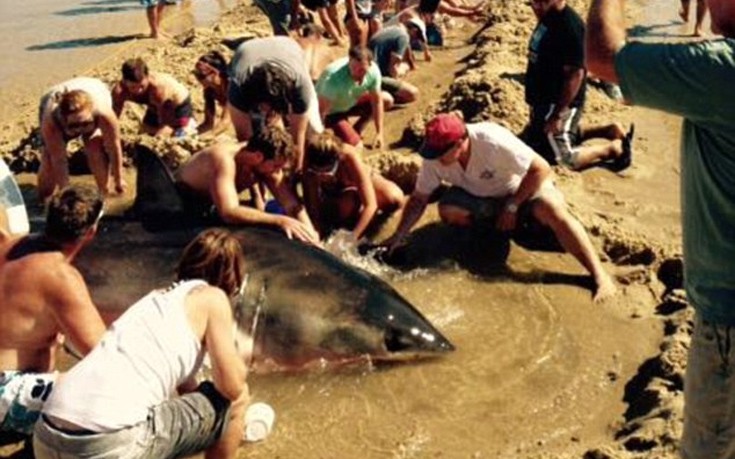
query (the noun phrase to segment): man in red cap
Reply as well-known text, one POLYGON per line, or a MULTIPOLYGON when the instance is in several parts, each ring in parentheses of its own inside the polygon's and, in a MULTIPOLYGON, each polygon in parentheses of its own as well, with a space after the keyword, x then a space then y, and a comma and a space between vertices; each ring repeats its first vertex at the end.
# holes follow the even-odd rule
POLYGON ((616 292, 615 284, 603 268, 590 240, 581 224, 569 213, 562 194, 553 184, 550 166, 544 159, 503 126, 489 122, 465 124, 458 112, 437 115, 427 124, 424 143, 418 153, 424 158, 415 188, 406 205, 395 233, 382 244, 390 251, 400 245, 424 212, 432 192, 446 181, 452 186, 439 200, 439 213, 442 220, 449 225, 468 226, 477 221, 492 221, 500 231, 512 231, 516 226, 519 218, 534 218, 541 224, 550 228, 563 248, 575 256, 590 273, 596 284, 594 301, 602 301, 616 292))

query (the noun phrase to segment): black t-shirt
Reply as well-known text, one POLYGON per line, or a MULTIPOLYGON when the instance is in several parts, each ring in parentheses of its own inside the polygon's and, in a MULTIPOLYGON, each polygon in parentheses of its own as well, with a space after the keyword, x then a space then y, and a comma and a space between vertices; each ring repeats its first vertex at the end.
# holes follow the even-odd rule
MULTIPOLYGON (((525 99, 528 104, 534 106, 545 104, 553 104, 557 102, 563 86, 564 79, 563 66, 571 66, 581 68, 585 68, 584 51, 584 43, 585 25, 579 15, 569 6, 565 6, 561 11, 549 10, 539 23, 531 36, 528 49, 528 63, 525 82, 525 99)), ((584 81, 570 107, 583 107, 585 98, 586 85, 584 81)))

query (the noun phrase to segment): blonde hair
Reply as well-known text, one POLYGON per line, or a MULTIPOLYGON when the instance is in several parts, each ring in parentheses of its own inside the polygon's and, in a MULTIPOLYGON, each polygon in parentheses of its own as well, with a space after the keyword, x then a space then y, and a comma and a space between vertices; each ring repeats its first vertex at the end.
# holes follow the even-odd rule
POLYGON ((204 280, 213 286, 221 288, 229 297, 237 294, 245 274, 245 263, 241 244, 235 236, 227 230, 214 228, 203 231, 188 244, 183 251, 176 270, 177 280, 198 279, 204 280))
POLYGON ((77 89, 77 90, 66 91, 59 96, 58 104, 59 112, 64 117, 89 109, 93 109, 93 103, 89 94, 82 90, 77 89))
POLYGON ((338 159, 344 143, 335 135, 329 131, 325 131, 322 133, 310 135, 307 141, 305 149, 305 155, 306 165, 319 168, 332 165, 338 159))

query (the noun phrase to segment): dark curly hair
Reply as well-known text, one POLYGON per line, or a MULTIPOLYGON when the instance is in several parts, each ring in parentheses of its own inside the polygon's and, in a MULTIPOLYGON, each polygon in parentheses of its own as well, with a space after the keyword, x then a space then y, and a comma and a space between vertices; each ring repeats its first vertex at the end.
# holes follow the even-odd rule
POLYGON ((103 210, 103 202, 102 197, 96 187, 81 185, 67 186, 52 196, 47 206, 46 224, 44 233, 47 238, 61 244, 74 243, 87 233, 89 229, 95 225, 103 210))
POLYGON ((226 57, 220 52, 216 50, 212 50, 199 57, 198 61, 208 65, 215 69, 221 77, 227 77, 229 64, 226 57))
POLYGON ((255 68, 248 80, 248 87, 253 88, 250 94, 255 106, 261 103, 268 103, 274 111, 280 114, 288 114, 295 83, 282 66, 276 63, 269 62, 255 68))
POLYGON ((291 163, 295 157, 294 147, 291 135, 279 126, 265 126, 257 132, 254 135, 247 143, 246 150, 253 152, 260 152, 263 156, 264 160, 280 159, 284 159, 291 163))

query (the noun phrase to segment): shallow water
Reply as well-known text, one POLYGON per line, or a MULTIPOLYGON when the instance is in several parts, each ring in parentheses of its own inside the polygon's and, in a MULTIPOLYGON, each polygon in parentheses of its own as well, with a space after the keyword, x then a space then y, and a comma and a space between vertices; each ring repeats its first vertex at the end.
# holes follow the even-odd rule
MULTIPOLYGON (((38 99, 45 88, 76 75, 81 74, 113 55, 124 51, 126 47, 148 34, 148 27, 144 10, 138 0, 33 0, 21 3, 5 1, 0 2, 0 35, 3 45, 0 49, 0 113, 0 123, 11 122, 18 104, 38 99), (30 93, 38 96, 29 98, 30 93)), ((167 8, 164 20, 164 28, 178 33, 194 25, 201 25, 213 22, 221 12, 235 4, 235 0, 187 0, 182 4, 167 8)))
POLYGON ((611 309, 592 305, 586 291, 569 285, 544 286, 529 253, 511 253, 510 266, 518 272, 516 276, 479 277, 459 267, 417 270, 408 275, 393 276, 392 284, 426 315, 457 347, 456 353, 435 360, 375 368, 365 367, 327 374, 252 376, 250 382, 253 399, 269 402, 277 411, 276 431, 267 441, 242 452, 244 457, 270 457, 402 457, 508 457, 518 452, 567 448, 572 436, 598 435, 611 418, 611 409, 618 411, 624 383, 617 377, 633 368, 623 368, 623 361, 651 350, 643 344, 658 332, 655 326, 645 321, 630 323, 611 309), (524 283, 516 277, 522 273, 530 274, 524 283))

